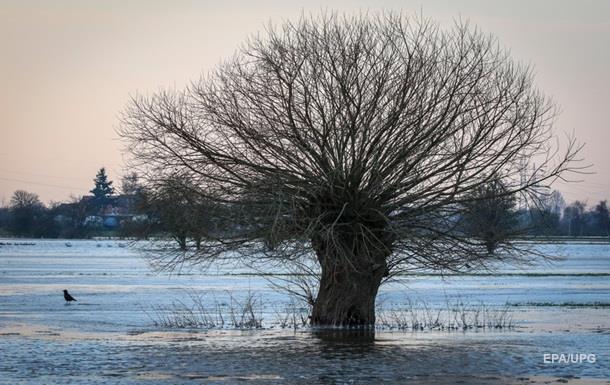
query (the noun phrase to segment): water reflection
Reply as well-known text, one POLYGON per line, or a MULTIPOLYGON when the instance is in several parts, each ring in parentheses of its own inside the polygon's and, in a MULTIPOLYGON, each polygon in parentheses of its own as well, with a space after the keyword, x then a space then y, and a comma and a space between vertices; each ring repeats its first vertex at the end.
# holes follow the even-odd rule
POLYGON ((489 384, 489 375, 519 376, 524 374, 598 376, 610 369, 607 361, 600 360, 597 365, 552 367, 539 364, 543 352, 569 349, 590 349, 596 343, 595 351, 601 355, 608 354, 609 336, 596 336, 597 341, 581 336, 566 334, 557 335, 550 339, 545 335, 510 333, 452 334, 445 337, 430 337, 425 334, 385 333, 355 330, 318 330, 309 332, 253 331, 224 331, 147 332, 110 338, 93 339, 88 336, 67 336, 63 333, 53 338, 13 335, 0 337, 0 348, 12 352, 6 362, 0 363, 0 375, 9 375, 17 379, 27 379, 31 384, 54 383, 46 380, 77 376, 86 368, 87 378, 100 378, 99 383, 111 383, 142 379, 159 384, 184 384, 221 381, 230 384, 244 382, 262 384, 288 383, 295 384, 366 384, 373 383, 396 384, 451 384, 450 379, 460 376, 468 384, 489 384), (39 365, 49 357, 53 357, 54 365, 39 365), (30 380, 39 375, 40 382, 30 380))
POLYGON ((375 340, 375 330, 367 329, 341 329, 319 328, 311 331, 311 335, 316 338, 321 342, 335 346, 362 346, 360 347, 374 346, 375 340))

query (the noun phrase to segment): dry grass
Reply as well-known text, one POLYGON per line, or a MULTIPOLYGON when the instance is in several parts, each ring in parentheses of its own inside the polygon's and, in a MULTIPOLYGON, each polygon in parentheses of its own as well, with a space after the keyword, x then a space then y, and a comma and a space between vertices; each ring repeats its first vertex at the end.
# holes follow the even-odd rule
POLYGON ((229 293, 229 303, 221 303, 214 298, 208 302, 206 295, 193 291, 187 291, 190 304, 180 300, 175 300, 168 306, 153 306, 152 310, 147 313, 155 326, 167 328, 220 328, 253 329, 262 328, 262 301, 249 291, 244 299, 240 300, 229 293))
POLYGON ((393 330, 407 330, 414 331, 437 330, 445 331, 481 329, 511 329, 515 327, 509 306, 498 307, 488 306, 481 302, 471 303, 459 298, 452 299, 447 296, 444 306, 433 308, 423 301, 414 302, 407 298, 407 304, 404 308, 386 310, 383 306, 377 308, 377 328, 393 330))
MULTIPOLYGON (((218 328, 243 329, 277 328, 284 329, 305 329, 310 327, 311 306, 295 297, 291 297, 288 303, 276 306, 265 306, 261 296, 249 291, 241 300, 228 291, 228 301, 220 302, 215 297, 190 290, 186 292, 189 301, 175 300, 168 306, 154 306, 151 311, 146 311, 156 327, 171 328, 201 328, 205 329, 218 328)), ((406 300, 406 305, 390 307, 380 305, 377 309, 376 330, 423 331, 439 331, 513 329, 515 325, 508 305, 501 307, 489 306, 479 302, 471 303, 460 298, 446 298, 444 305, 439 307, 433 307, 424 301, 406 300)))
POLYGON ((275 314, 274 325, 280 328, 285 329, 289 328, 295 330, 308 327, 310 326, 310 321, 311 307, 303 303, 303 301, 299 301, 294 298, 291 298, 290 302, 282 308, 277 308, 274 310, 275 314))

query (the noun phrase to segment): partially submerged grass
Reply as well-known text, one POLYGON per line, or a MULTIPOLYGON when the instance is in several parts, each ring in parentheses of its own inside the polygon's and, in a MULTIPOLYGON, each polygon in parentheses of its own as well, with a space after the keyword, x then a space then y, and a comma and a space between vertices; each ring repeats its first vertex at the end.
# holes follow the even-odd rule
MULTIPOLYGON (((192 291, 187 291, 188 304, 180 300, 175 300, 168 306, 155 306, 147 313, 155 326, 165 328, 210 329, 214 328, 247 329, 273 328, 298 330, 311 327, 310 320, 311 306, 296 298, 290 298, 290 302, 277 306, 265 306, 260 295, 248 291, 241 300, 228 291, 228 301, 220 302, 215 297, 192 291)), ((498 308, 479 303, 471 303, 459 298, 455 299, 447 298, 442 307, 432 307, 424 301, 412 301, 408 298, 405 306, 388 308, 378 305, 376 329, 381 331, 386 330, 411 331, 441 331, 507 329, 512 329, 515 325, 510 312, 510 305, 498 308)))
POLYGON ((310 326, 310 320, 311 308, 308 306, 303 307, 302 301, 298 301, 293 298, 290 301, 283 309, 274 309, 275 317, 273 324, 282 329, 288 329, 288 328, 296 330, 310 326))
POLYGON ((222 303, 216 300, 208 301, 203 294, 192 291, 187 292, 190 304, 177 299, 168 306, 153 306, 152 310, 147 313, 155 326, 167 328, 218 328, 253 329, 262 328, 262 301, 249 291, 244 299, 240 300, 236 298, 229 292, 229 303, 222 303))
POLYGON ((470 303, 460 298, 452 299, 446 297, 445 306, 433 308, 423 301, 412 302, 409 298, 405 307, 387 310, 381 305, 377 311, 377 328, 392 330, 415 331, 428 331, 432 330, 443 331, 494 329, 512 329, 515 325, 508 305, 500 308, 485 305, 481 303, 470 303))

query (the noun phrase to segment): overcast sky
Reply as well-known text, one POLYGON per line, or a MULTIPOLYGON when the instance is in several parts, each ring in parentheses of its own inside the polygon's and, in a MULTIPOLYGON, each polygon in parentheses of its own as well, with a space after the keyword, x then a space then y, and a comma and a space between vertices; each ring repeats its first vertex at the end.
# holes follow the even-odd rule
POLYGON ((279 23, 285 19, 295 19, 302 12, 318 12, 323 9, 353 12, 390 9, 419 12, 448 26, 457 17, 468 19, 485 31, 497 36, 501 44, 510 49, 516 59, 532 64, 536 70, 538 86, 562 107, 556 126, 558 130, 575 134, 586 145, 583 154, 595 174, 582 176, 583 183, 557 186, 568 200, 583 199, 592 204, 601 199, 610 198, 610 27, 610 1, 488 1, 394 1, 390 0, 346 1, 143 1, 8 1, 0 0, 0 203, 7 203, 13 191, 19 189, 37 192, 45 202, 66 200, 70 195, 82 195, 92 188, 92 179, 99 168, 105 165, 116 186, 125 172, 121 144, 115 132, 118 115, 132 94, 153 92, 164 87, 181 87, 233 53, 240 43, 250 35, 260 32, 268 21, 279 23))

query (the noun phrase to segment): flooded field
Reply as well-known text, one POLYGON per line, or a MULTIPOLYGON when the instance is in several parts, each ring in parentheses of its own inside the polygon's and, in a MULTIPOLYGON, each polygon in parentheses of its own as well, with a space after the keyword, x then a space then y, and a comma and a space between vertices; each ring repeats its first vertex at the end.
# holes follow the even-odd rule
POLYGON ((119 241, 79 241, 19 240, 19 245, 6 238, 0 248, 0 384, 135 384, 230 383, 359 384, 379 383, 396 384, 454 384, 610 383, 610 244, 592 244, 540 245, 553 253, 567 256, 565 260, 525 267, 501 266, 493 273, 441 277, 433 274, 405 276, 382 287, 378 301, 384 311, 426 306, 433 309, 442 308, 450 298, 495 309, 508 309, 515 328, 456 331, 414 331, 379 330, 372 334, 317 332, 306 329, 279 328, 278 317, 292 300, 289 296, 270 287, 267 278, 247 270, 226 266, 215 266, 203 273, 196 270, 183 270, 181 274, 155 273, 138 253, 119 241), (225 306, 233 299, 239 300, 252 293, 259 304, 255 311, 265 327, 256 330, 206 329, 171 329, 155 326, 155 309, 167 309, 178 301, 187 302, 192 292, 202 293, 211 306, 225 306), (595 354, 595 362, 545 362, 545 354, 595 354), (67 288, 78 301, 67 305, 61 294, 67 288))

